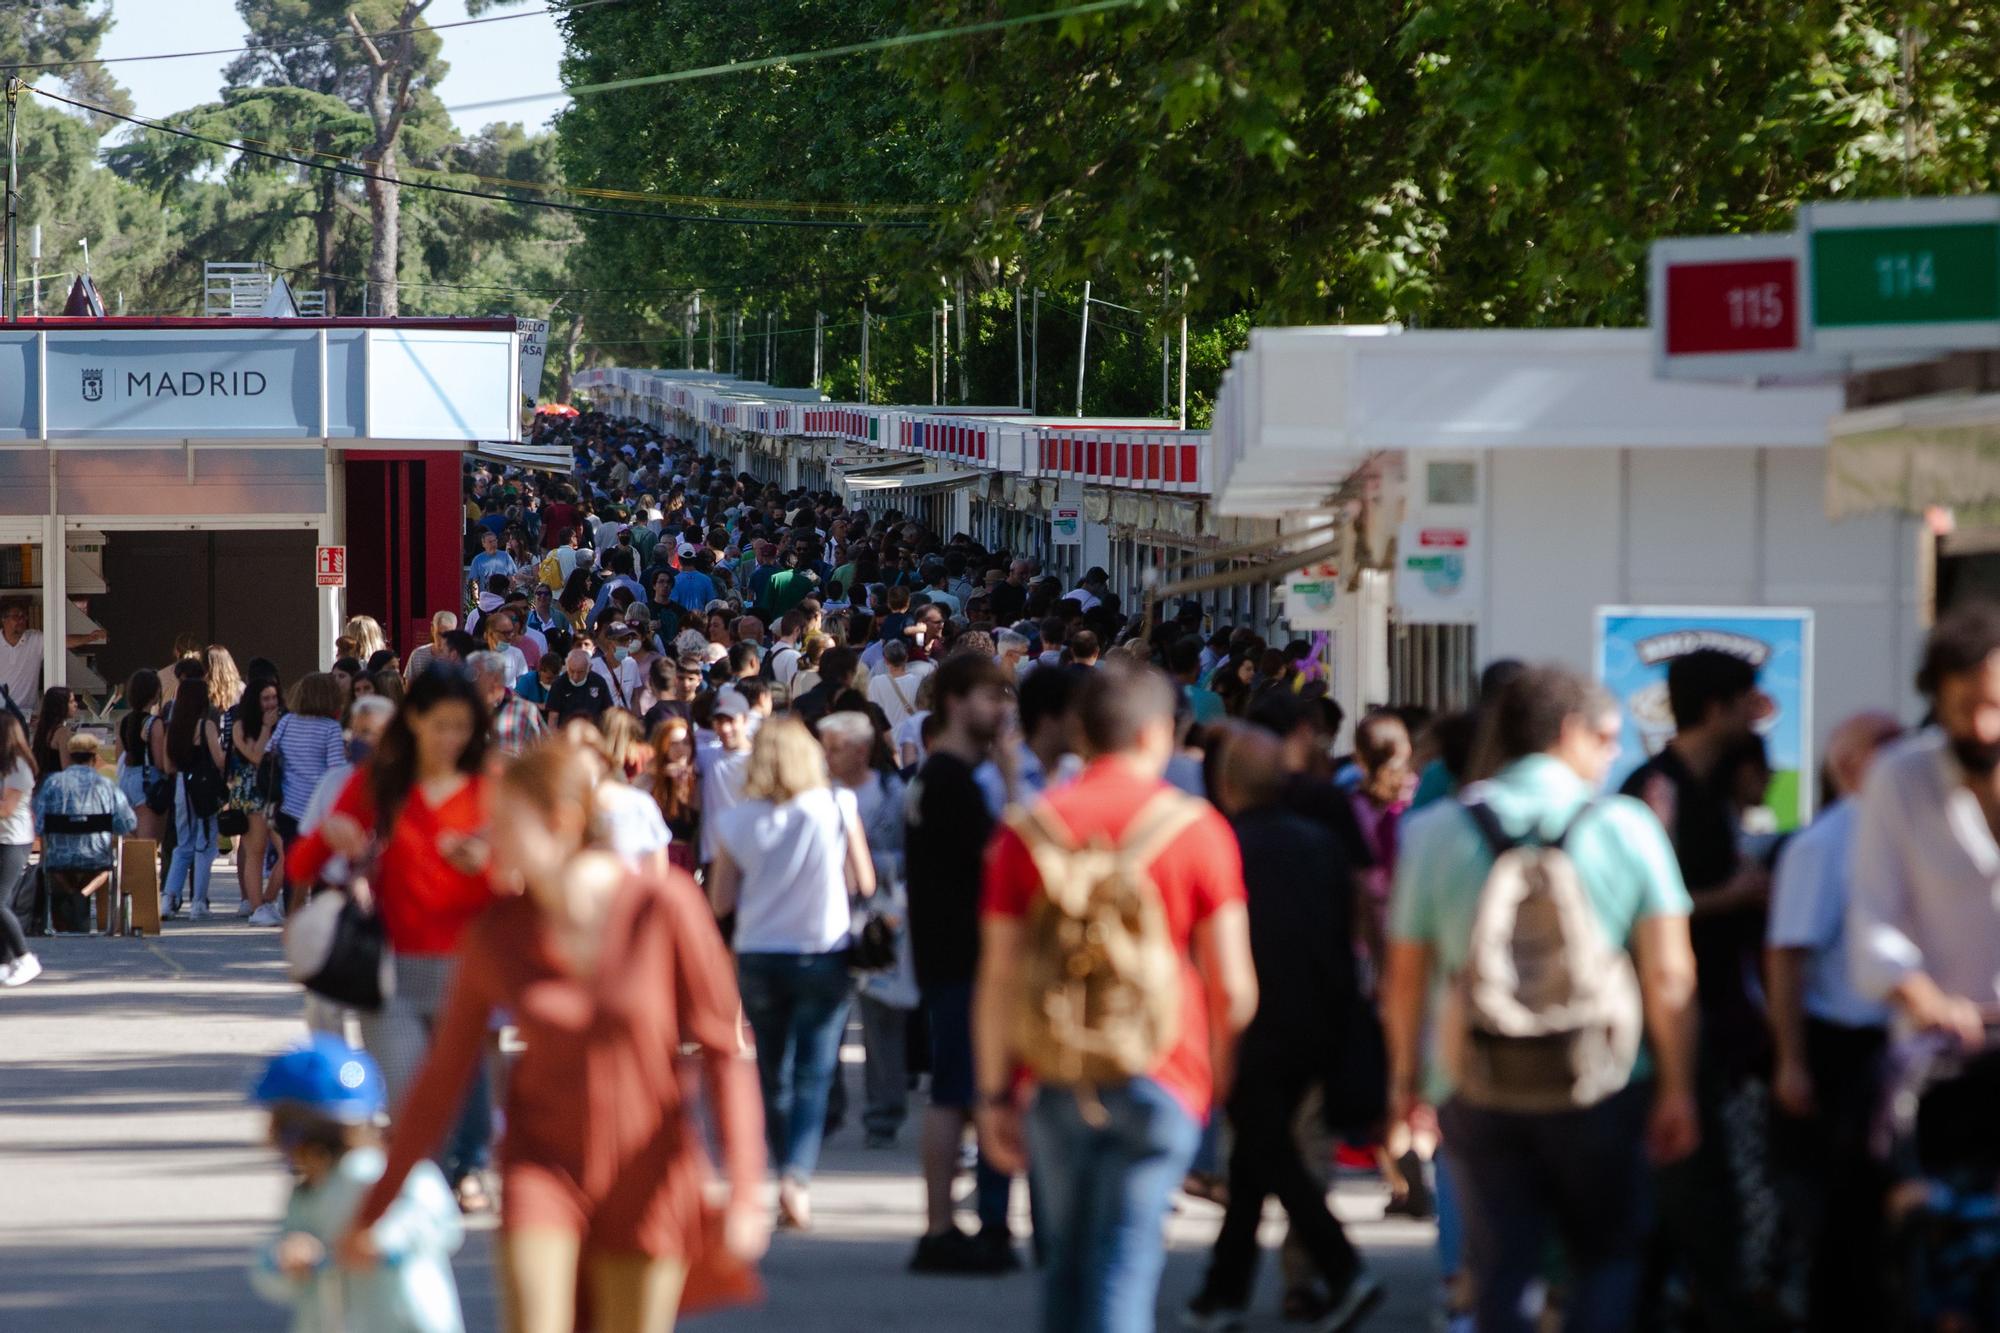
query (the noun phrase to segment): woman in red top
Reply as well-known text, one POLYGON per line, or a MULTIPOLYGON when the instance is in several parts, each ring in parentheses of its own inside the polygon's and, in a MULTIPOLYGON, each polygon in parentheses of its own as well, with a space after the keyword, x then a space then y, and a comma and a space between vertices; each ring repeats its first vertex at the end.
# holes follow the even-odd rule
MULTIPOLYGON (((293 883, 309 883, 331 857, 341 856, 359 866, 375 848, 371 885, 395 959, 396 989, 380 1011, 360 1017, 364 1043, 381 1067, 392 1107, 400 1104, 424 1059, 444 1005, 464 928, 494 899, 485 868, 483 779, 489 721, 483 697, 464 668, 439 662, 419 673, 368 764, 356 770, 320 827, 294 841, 286 866, 293 883)), ((441 1164, 468 1209, 484 1203, 477 1173, 485 1167, 491 1122, 483 1081, 477 1095, 468 1099, 460 1130, 441 1164)))
POLYGON ((583 1284, 598 1333, 656 1333, 671 1326, 677 1308, 696 1308, 750 1292, 755 1281, 744 1266, 762 1254, 769 1233, 760 1195, 764 1159, 760 1092, 739 1035, 740 1002, 730 958, 698 889, 681 870, 662 878, 634 876, 615 856, 589 846, 593 819, 592 768, 574 745, 552 739, 512 762, 495 784, 492 832, 496 870, 526 888, 481 917, 468 932, 458 978, 431 1055, 393 1131, 387 1167, 357 1212, 339 1253, 350 1268, 374 1263, 368 1229, 395 1200, 407 1172, 443 1134, 482 1054, 488 1015, 498 1007, 512 1012, 526 1046, 508 1081, 499 1268, 509 1333, 570 1333, 583 1284), (685 1041, 699 1045, 730 1190, 728 1204, 712 1227, 704 1188, 708 1170, 699 1124, 686 1103, 675 1057, 685 1041))

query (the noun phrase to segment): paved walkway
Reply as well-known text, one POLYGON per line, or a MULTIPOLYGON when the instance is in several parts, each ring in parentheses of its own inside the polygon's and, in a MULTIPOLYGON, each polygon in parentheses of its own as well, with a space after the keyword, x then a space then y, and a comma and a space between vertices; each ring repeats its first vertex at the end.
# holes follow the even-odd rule
MULTIPOLYGON (((221 922, 169 924, 162 940, 86 939, 38 940, 45 977, 0 996, 0 1329, 58 1333, 259 1330, 283 1328, 281 1312, 254 1299, 244 1273, 247 1256, 278 1213, 287 1183, 243 1094, 263 1060, 300 1036, 297 992, 284 980, 276 932, 221 922)), ((898 1329, 1031 1329, 1034 1291, 1031 1278, 917 1278, 903 1271, 922 1213, 913 1148, 869 1153, 852 1127, 829 1142, 815 1193, 816 1229, 810 1236, 779 1237, 764 1270, 771 1297, 763 1307, 693 1321, 690 1326, 739 1333, 810 1328, 828 1333, 895 1333, 898 1329)), ((1429 1328, 1430 1227, 1382 1220, 1379 1190, 1343 1184, 1335 1203, 1394 1294, 1367 1328, 1409 1333, 1429 1328)), ((1170 1223, 1171 1256, 1160 1305, 1164 1329, 1196 1287, 1220 1211, 1189 1201, 1170 1223)), ((481 1225, 456 1264, 471 1331, 497 1329, 486 1229, 481 1225)), ((1275 1283, 1267 1267, 1254 1328, 1277 1330, 1275 1283)))

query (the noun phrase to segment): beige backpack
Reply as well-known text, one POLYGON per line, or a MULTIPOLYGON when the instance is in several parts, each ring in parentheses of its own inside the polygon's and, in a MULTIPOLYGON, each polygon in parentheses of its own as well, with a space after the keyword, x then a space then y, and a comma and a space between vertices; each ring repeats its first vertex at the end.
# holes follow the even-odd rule
POLYGON ((1043 801, 1010 814, 1009 823, 1024 841, 1044 886, 1026 918, 1015 1011, 1015 1047, 1038 1078, 1051 1084, 1086 1087, 1122 1082, 1151 1072, 1180 1035, 1182 954, 1171 938, 1160 894, 1148 867, 1205 809, 1204 803, 1167 788, 1152 797, 1133 818, 1116 846, 1100 838, 1080 845, 1043 801))
POLYGON ((1459 1096, 1471 1105, 1502 1111, 1534 1113, 1574 1110, 1596 1104, 1627 1086, 1638 1047, 1642 1015, 1638 982, 1630 956, 1608 939, 1565 844, 1593 807, 1586 805, 1555 840, 1541 845, 1507 837, 1489 806, 1468 800, 1465 807, 1496 856, 1481 891, 1464 965, 1453 980, 1440 1030, 1441 1055, 1459 1096))

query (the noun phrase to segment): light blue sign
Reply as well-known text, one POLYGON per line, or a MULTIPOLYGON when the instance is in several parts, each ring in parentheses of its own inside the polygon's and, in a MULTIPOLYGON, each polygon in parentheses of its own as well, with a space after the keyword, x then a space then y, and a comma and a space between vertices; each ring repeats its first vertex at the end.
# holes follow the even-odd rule
POLYGON ((1669 663, 1697 649, 1716 649, 1743 657, 1757 667, 1760 688, 1772 701, 1773 711, 1760 727, 1774 776, 1766 799, 1781 831, 1799 827, 1810 818, 1816 785, 1812 751, 1813 613, 1806 609, 1738 609, 1611 607, 1597 612, 1597 677, 1619 700, 1623 717, 1621 753, 1610 783, 1614 787, 1669 740, 1675 730, 1665 684, 1669 663))

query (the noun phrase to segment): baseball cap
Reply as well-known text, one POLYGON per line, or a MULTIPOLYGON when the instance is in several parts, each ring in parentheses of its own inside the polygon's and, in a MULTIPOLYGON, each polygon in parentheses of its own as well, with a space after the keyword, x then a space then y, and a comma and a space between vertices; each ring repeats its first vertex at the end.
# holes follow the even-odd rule
POLYGON ((748 701, 740 692, 732 689, 718 692, 713 713, 718 716, 747 717, 751 711, 748 701))

